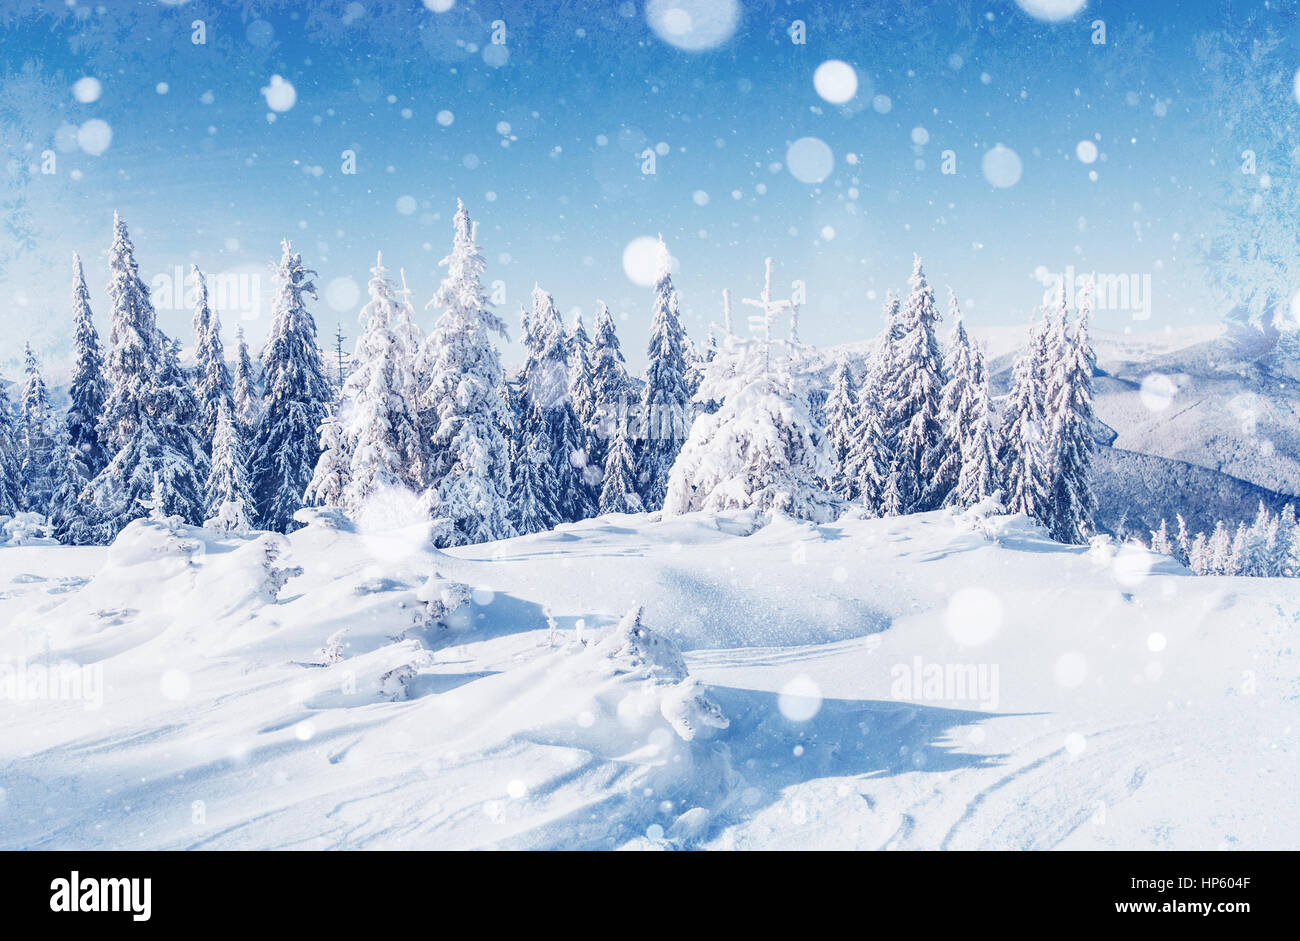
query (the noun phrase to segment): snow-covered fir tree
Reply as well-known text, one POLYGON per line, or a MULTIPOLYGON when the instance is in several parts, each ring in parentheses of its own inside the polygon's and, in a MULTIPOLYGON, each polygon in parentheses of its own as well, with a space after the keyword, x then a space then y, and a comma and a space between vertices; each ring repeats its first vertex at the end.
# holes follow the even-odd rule
POLYGON ((401 487, 413 494, 421 491, 425 479, 424 453, 412 404, 418 397, 408 349, 391 328, 401 307, 396 284, 389 279, 380 254, 371 270, 367 303, 359 314, 364 327, 352 358, 352 367, 346 379, 338 409, 338 441, 333 451, 321 453, 304 497, 312 503, 333 492, 327 485, 323 495, 314 488, 322 472, 327 480, 340 469, 342 454, 347 456, 346 479, 337 504, 359 513, 378 495, 401 487))
MULTIPOLYGON (((1049 348, 1050 376, 1047 384, 1049 432, 1047 444, 1048 482, 1044 521, 1051 536, 1059 542, 1083 544, 1091 533, 1092 518, 1097 506, 1091 483, 1091 466, 1096 446, 1092 436, 1094 417, 1092 402, 1092 384, 1095 361, 1088 332, 1090 308, 1089 292, 1086 288, 1073 330, 1059 329, 1059 339, 1049 348)), ((1064 302, 1058 317, 1065 320, 1064 302)))
POLYGON ((902 312, 902 336, 895 344, 892 388, 889 393, 890 425, 894 432, 893 451, 894 465, 899 474, 898 487, 904 512, 919 512, 939 507, 946 495, 937 476, 944 451, 944 437, 940 417, 940 405, 944 382, 942 359, 936 335, 940 317, 932 291, 925 278, 920 257, 915 256, 909 295, 902 312))
POLYGON ((677 294, 671 278, 671 258, 661 237, 659 244, 659 265, 652 308, 647 370, 640 403, 640 426, 638 430, 638 478, 643 504, 650 512, 663 506, 669 474, 690 430, 692 413, 691 358, 689 343, 680 319, 677 294))
POLYGON ((672 469, 663 508, 665 515, 736 509, 775 511, 797 518, 823 522, 835 519, 837 499, 822 486, 832 475, 830 447, 812 412, 806 377, 800 374, 800 360, 791 344, 770 340, 774 308, 768 307, 762 340, 729 337, 707 369, 696 398, 721 402, 718 412, 699 415, 672 469))
POLYGON ((196 340, 195 367, 195 385, 200 411, 201 425, 197 433, 206 450, 210 449, 215 436, 220 412, 223 408, 233 414, 235 407, 231 374, 225 358, 219 315, 211 310, 205 276, 197 265, 191 265, 191 272, 195 302, 193 324, 196 340))
POLYGON ((319 456, 319 430, 333 399, 333 391, 325 375, 317 343, 317 326, 305 303, 305 297, 316 297, 315 286, 299 255, 288 240, 282 241, 282 257, 275 270, 276 292, 268 338, 262 352, 264 403, 253 447, 251 481, 259 526, 284 533, 295 528, 294 515, 301 507, 319 456))
POLYGON ((551 504, 561 522, 580 520, 594 515, 596 507, 587 473, 586 431, 578 420, 570 395, 568 336, 552 297, 539 286, 535 286, 532 296, 532 308, 528 318, 528 354, 520 381, 520 402, 524 433, 535 438, 549 458, 555 487, 551 504))
POLYGON ((339 418, 331 415, 321 425, 319 438, 320 456, 305 494, 305 501, 312 504, 335 507, 345 506, 347 488, 351 478, 351 455, 347 449, 339 418))
POLYGON ((584 481, 589 491, 593 507, 597 502, 602 488, 604 447, 599 424, 599 405, 595 395, 593 367, 594 346, 586 332, 580 313, 576 313, 567 337, 569 360, 569 397, 583 433, 584 453, 582 468, 584 481))
POLYGON ((598 301, 592 341, 591 366, 591 389, 596 408, 594 444, 595 459, 602 464, 611 440, 619 430, 628 430, 630 408, 634 390, 617 335, 613 318, 604 302, 598 301))
POLYGON ((852 443, 845 461, 844 475, 850 480, 853 495, 872 515, 898 515, 901 499, 895 476, 892 513, 886 514, 885 496, 894 463, 890 427, 889 397, 894 385, 894 353, 898 339, 902 336, 900 305, 895 295, 889 291, 882 309, 883 327, 868 358, 867 367, 857 394, 857 413, 854 419, 852 443))
POLYGON ((45 514, 49 512, 51 498, 56 486, 54 432, 48 391, 42 375, 38 358, 28 342, 24 347, 25 375, 19 408, 19 421, 21 452, 21 469, 26 506, 29 511, 45 514))
POLYGON ((972 397, 969 424, 962 427, 961 442, 962 446, 961 469, 950 503, 960 507, 969 507, 998 492, 1000 485, 997 452, 997 427, 988 386, 988 381, 982 352, 976 347, 972 347, 972 397))
POLYGON ((1004 505, 1012 513, 1023 513, 1040 520, 1045 517, 1050 479, 1042 410, 1043 394, 1041 374, 1032 341, 1030 349, 1016 360, 1013 370, 1013 385, 1006 404, 998 442, 999 477, 1005 490, 1004 505))
POLYGON ((510 493, 511 523, 521 536, 549 530, 562 521, 554 505, 554 495, 556 491, 555 474, 547 448, 549 441, 545 424, 536 414, 530 413, 522 415, 513 468, 512 486, 510 493))
POLYGON ((859 409, 856 390, 857 381, 847 359, 839 359, 831 375, 831 390, 823 410, 826 436, 831 455, 832 471, 829 488, 843 499, 852 500, 859 496, 857 480, 850 462, 850 458, 857 443, 857 425, 859 417, 859 409))
POLYGON ((618 513, 637 513, 642 511, 643 506, 636 488, 636 471, 634 457, 626 428, 618 427, 608 445, 598 507, 599 514, 618 513))
POLYGON ((69 445, 79 451, 88 474, 94 478, 110 460, 101 442, 97 426, 108 394, 108 389, 103 370, 103 356, 89 301, 89 295, 80 258, 75 252, 73 256, 74 278, 73 299, 74 336, 74 360, 69 393, 69 407, 66 418, 69 445))
POLYGON ((945 491, 944 505, 957 504, 957 482, 961 475, 968 436, 973 430, 978 392, 975 379, 975 352, 964 326, 960 309, 955 294, 950 290, 950 317, 954 323, 951 337, 943 361, 943 373, 946 379, 940 402, 939 414, 943 438, 936 451, 939 456, 939 463, 932 485, 936 492, 945 491))
POLYGON ((50 502, 49 518, 53 534, 63 543, 82 544, 93 541, 93 507, 87 487, 91 480, 103 470, 109 458, 99 437, 98 424, 108 392, 103 373, 103 358, 89 302, 89 295, 80 258, 73 253, 74 284, 72 293, 74 360, 69 392, 69 405, 55 455, 56 486, 50 502))
MULTIPOLYGON (((413 293, 407 284, 405 268, 399 269, 400 287, 397 293, 400 302, 392 323, 391 328, 411 361, 413 370, 421 354, 426 337, 424 332, 416 321, 417 316, 412 300, 413 293)), ((416 378, 418 383, 422 378, 417 371, 416 378)))
POLYGON ((223 402, 218 405, 217 425, 213 440, 211 466, 205 489, 207 512, 204 526, 222 533, 231 534, 244 533, 252 528, 252 500, 247 478, 247 462, 239 423, 234 420, 231 407, 223 402))
POLYGON ((104 371, 111 387, 97 431, 113 457, 92 482, 85 501, 95 541, 108 542, 128 523, 147 514, 158 496, 157 511, 197 525, 203 518, 202 482, 207 473, 207 458, 193 430, 197 425, 197 405, 173 343, 159 329, 148 289, 139 277, 134 249, 123 221, 115 213, 113 242, 109 257, 110 276, 111 330, 104 371))
POLYGON ((242 426, 246 435, 251 435, 257 427, 261 413, 261 397, 258 390, 254 367, 242 325, 236 330, 237 344, 236 364, 233 387, 234 417, 242 426))
POLYGON ((486 263, 477 242, 477 227, 458 200, 451 253, 440 262, 448 272, 430 305, 444 311, 422 347, 419 368, 421 419, 428 440, 432 442, 424 503, 431 515, 452 521, 450 530, 442 538, 446 544, 469 544, 510 537, 515 531, 510 519, 510 442, 507 434, 512 423, 506 383, 494 337, 506 338, 505 324, 493 311, 481 282, 486 263))
POLYGON ((1169 534, 1167 521, 1162 519, 1159 529, 1152 531, 1152 535, 1150 547, 1153 552, 1160 554, 1172 556, 1176 555, 1174 546, 1169 534))
POLYGON ((0 377, 0 516, 12 516, 25 509, 22 480, 19 438, 12 404, 4 381, 0 377))

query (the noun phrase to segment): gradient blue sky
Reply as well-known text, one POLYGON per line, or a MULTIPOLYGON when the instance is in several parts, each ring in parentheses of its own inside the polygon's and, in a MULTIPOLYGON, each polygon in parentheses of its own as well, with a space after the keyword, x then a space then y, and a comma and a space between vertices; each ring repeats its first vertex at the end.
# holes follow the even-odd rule
MULTIPOLYGON (((1099 327, 1146 330, 1218 320, 1223 306, 1210 297, 1193 248, 1229 175, 1238 172, 1237 143, 1216 138, 1208 81, 1194 51, 1196 40, 1250 16, 1281 31, 1292 70, 1300 63, 1294 3, 1140 3, 1094 0, 1060 23, 1037 19, 1012 0, 853 3, 740 0, 738 28, 716 48, 683 52, 649 27, 644 2, 456 2, 444 13, 410 2, 84 3, 0 2, 0 132, 8 166, 0 247, 4 343, 0 363, 10 373, 28 336, 57 368, 70 338, 68 253, 82 252, 101 329, 107 328, 106 255, 113 209, 127 219, 145 279, 180 265, 263 275, 287 235, 319 273, 322 298, 314 307, 322 334, 357 328, 347 278, 363 288, 377 248, 391 267, 404 267, 421 310, 436 286, 458 195, 478 221, 490 279, 505 282, 509 324, 536 279, 554 294, 561 310, 591 313, 600 297, 616 312, 630 361, 643 363, 651 290, 629 281, 621 259, 629 240, 662 232, 672 251, 687 329, 699 343, 720 313, 722 288, 750 297, 760 290, 764 255, 775 256, 779 291, 798 278, 808 285, 801 335, 817 345, 863 338, 876 330, 885 289, 904 289, 914 250, 943 298, 951 284, 974 325, 1024 323, 1042 297, 1038 268, 1151 275, 1152 315, 1143 323, 1127 311, 1102 311, 1099 327), (817 137, 834 152, 834 170, 820 185, 799 181, 784 164, 790 142, 817 137), (852 63, 861 85, 847 105, 826 103, 814 89, 814 70, 830 58, 852 63), (1020 155, 1024 172, 1015 186, 995 188, 981 171, 981 157, 999 143, 1020 155), (293 84, 297 102, 270 122, 262 91, 276 74, 293 84), (111 144, 96 156, 75 145, 75 129, 96 118, 112 126, 111 144), (72 85, 86 75, 101 82, 97 101, 78 102, 72 85), (661 144, 655 175, 642 174, 640 150, 661 144), (807 23, 807 44, 793 45, 786 31, 795 18, 807 23), (494 20, 506 23, 505 50, 489 48, 494 20), (58 154, 55 175, 36 172, 42 150, 58 154), (358 173, 341 173, 342 151, 355 150, 358 173), (957 174, 941 174, 941 153, 957 154, 957 174), (1095 142, 1097 162, 1081 162, 1076 146, 1095 142), (205 21, 207 45, 190 42, 195 19, 205 21), (1092 43, 1094 20, 1106 22, 1107 44, 1092 43)), ((188 310, 161 310, 163 328, 188 340, 188 310)), ((267 304, 244 324, 255 341, 265 332, 267 304)), ((1295 121, 1300 103, 1278 100, 1279 120, 1295 121)))

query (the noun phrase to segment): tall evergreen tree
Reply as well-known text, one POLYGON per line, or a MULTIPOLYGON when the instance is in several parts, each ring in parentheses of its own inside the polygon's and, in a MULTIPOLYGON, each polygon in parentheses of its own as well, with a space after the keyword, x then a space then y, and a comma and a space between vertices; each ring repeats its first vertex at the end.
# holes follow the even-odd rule
POLYGON ((199 410, 173 344, 159 329, 148 289, 139 277, 134 249, 123 221, 115 213, 113 242, 109 256, 112 330, 104 370, 111 387, 97 431, 113 457, 92 483, 84 501, 95 541, 108 542, 130 522, 151 512, 179 516, 190 524, 202 522, 202 483, 207 471, 207 458, 193 431, 199 410))
POLYGON ((61 542, 78 545, 95 540, 93 496, 87 486, 107 465, 109 458, 100 439, 98 424, 109 392, 103 373, 103 361, 80 257, 73 253, 74 282, 72 296, 74 328, 74 361, 69 393, 69 407, 55 453, 56 486, 50 502, 50 521, 53 533, 61 542))
POLYGON ((608 445, 598 509, 600 515, 611 513, 640 513, 643 508, 636 486, 636 476, 635 463, 626 428, 619 427, 608 445))
POLYGON ((855 389, 856 381, 847 359, 840 359, 833 370, 831 378, 831 390, 824 407, 824 422, 831 461, 832 473, 828 488, 842 498, 848 500, 856 499, 859 495, 858 480, 852 473, 851 457, 857 443, 857 425, 859 417, 859 406, 855 389))
POLYGON ((195 382, 200 412, 200 426, 197 433, 206 450, 210 450, 217 428, 220 411, 224 408, 233 414, 235 407, 231 375, 225 357, 220 318, 210 307, 206 279, 197 265, 192 265, 192 276, 195 300, 193 323, 196 340, 195 382))
POLYGON ((422 384, 420 397, 422 424, 432 444, 424 503, 431 515, 450 520, 453 526, 442 539, 450 545, 475 543, 511 537, 515 532, 510 519, 510 429, 513 423, 505 377, 493 336, 506 337, 506 325, 493 311, 481 283, 486 264, 477 242, 477 223, 472 223, 463 204, 458 201, 451 252, 440 263, 448 272, 430 305, 444 310, 422 347, 416 374, 422 384))
POLYGON ((260 526, 283 533, 295 528, 293 515, 300 509, 319 456, 319 429, 327 414, 334 394, 325 375, 317 343, 317 328, 303 298, 317 296, 311 270, 304 267, 300 256, 287 239, 282 244, 282 257, 275 270, 276 292, 269 335, 262 353, 265 400, 253 451, 251 481, 260 526))
POLYGON ((27 509, 42 514, 49 514, 51 498, 56 486, 55 463, 55 446, 49 396, 36 355, 28 342, 24 347, 25 376, 20 405, 21 469, 27 509))
POLYGON ((230 407, 223 402, 218 405, 217 425, 213 440, 211 467, 205 490, 207 512, 206 527, 226 533, 244 533, 252 527, 252 501, 246 473, 247 463, 239 423, 234 420, 230 407))
POLYGON ((969 507, 999 491, 999 467, 997 455, 997 429, 989 392, 987 376, 982 354, 978 348, 972 348, 972 389, 969 424, 963 426, 961 468, 951 502, 956 506, 969 507))
POLYGON ((246 439, 256 431, 261 415, 261 398, 258 388, 253 364, 245 337, 243 327, 239 326, 236 331, 237 341, 237 354, 233 390, 234 418, 241 426, 246 439))
POLYGON ((73 256, 74 278, 73 297, 74 335, 74 363, 69 392, 70 404, 66 420, 69 445, 78 450, 90 479, 98 474, 110 459, 101 441, 97 426, 108 395, 108 387, 103 373, 104 363, 89 301, 89 295, 80 258, 75 252, 73 256))
MULTIPOLYGON (((1090 302, 1086 291, 1073 331, 1060 330, 1060 338, 1051 349, 1051 377, 1048 382, 1050 429, 1048 441, 1048 498, 1045 510, 1045 522, 1052 537, 1060 542, 1078 544, 1086 543, 1097 504, 1091 485, 1091 465, 1096 446, 1092 436, 1094 417, 1092 402, 1092 383, 1095 360, 1088 333, 1090 302)), ((1064 310, 1058 315, 1064 319, 1064 310)))
POLYGON ((560 521, 569 522, 584 519, 594 514, 596 506, 586 475, 586 434, 579 421, 569 394, 568 337, 551 295, 536 285, 532 297, 532 309, 528 320, 530 349, 521 384, 521 405, 524 415, 524 427, 547 442, 555 487, 553 507, 560 521))
POLYGON ((978 392, 974 372, 975 353, 963 323, 960 309, 955 296, 950 289, 950 315, 954 323, 951 339, 944 358, 943 369, 946 381, 941 398, 939 412, 943 435, 942 443, 937 447, 939 463, 935 478, 931 485, 936 493, 943 492, 945 505, 957 504, 957 482, 961 474, 968 436, 973 432, 978 392))
POLYGON ((837 501, 822 485, 832 476, 830 448, 814 417, 805 378, 798 373, 799 360, 794 345, 770 340, 774 307, 768 306, 764 340, 746 341, 730 336, 709 367, 696 397, 722 403, 716 413, 699 415, 673 467, 663 507, 665 516, 705 510, 753 509, 762 512, 776 511, 796 518, 824 522, 835 518, 837 501), (791 356, 773 356, 783 345, 791 356))
POLYGON ((1041 521, 1045 512, 1049 475, 1041 409, 1042 393, 1040 376, 1032 350, 1017 358, 1013 371, 1013 384, 1006 406, 998 444, 999 476, 1005 487, 1004 505, 1012 513, 1022 512, 1041 521))
MULTIPOLYGON (((421 491, 425 475, 423 448, 412 407, 417 395, 408 349, 391 328, 401 309, 396 284, 386 277, 387 271, 379 254, 368 284, 369 300, 360 314, 365 326, 353 356, 353 365, 345 381, 338 411, 340 448, 348 456, 347 481, 341 494, 341 505, 353 511, 362 511, 377 494, 402 487, 414 493, 421 491)), ((306 500, 315 502, 323 496, 315 490, 320 473, 333 474, 339 465, 339 453, 322 453, 313 471, 313 478, 306 491, 306 500)))
POLYGON ((619 430, 627 430, 628 416, 634 389, 626 367, 612 316, 604 302, 598 301, 592 344, 592 392, 596 407, 596 447, 598 460, 605 455, 612 439, 619 430))
POLYGON ((13 516, 25 508, 21 468, 21 452, 13 409, 4 380, 0 378, 0 516, 13 516))
POLYGON ((669 474, 690 430, 692 389, 689 376, 691 361, 688 341, 680 320, 677 294, 671 279, 669 253, 661 238, 659 244, 659 267, 652 310, 646 379, 642 392, 639 437, 639 480, 643 502, 647 510, 656 510, 663 506, 669 474))
POLYGON ((926 281, 920 258, 916 256, 909 284, 910 293, 902 314, 903 337, 897 341, 893 388, 890 395, 891 423, 896 435, 893 445, 895 465, 899 473, 898 485, 904 512, 920 512, 938 507, 946 494, 936 487, 944 441, 939 411, 944 382, 942 360, 936 335, 937 325, 940 319, 932 290, 926 281))
POLYGON ((536 414, 526 414, 522 417, 510 495, 511 521, 520 536, 550 530, 562 520, 554 505, 556 486, 554 469, 547 451, 548 438, 545 424, 536 414))

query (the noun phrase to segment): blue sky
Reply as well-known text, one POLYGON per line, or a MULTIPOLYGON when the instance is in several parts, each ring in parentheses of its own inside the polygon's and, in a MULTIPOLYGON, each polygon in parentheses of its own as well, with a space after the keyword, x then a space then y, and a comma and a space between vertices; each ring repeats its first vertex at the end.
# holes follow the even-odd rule
MULTIPOLYGON (((819 346, 874 334, 885 290, 903 290, 916 251, 942 298, 952 285, 974 325, 1024 323, 1043 294, 1034 272, 1074 269, 1150 278, 1150 320, 1135 320, 1133 310, 1100 311, 1100 327, 1143 330, 1218 320, 1223 306, 1210 293, 1194 248, 1236 163, 1238 142, 1216 136, 1210 85, 1196 54, 1197 39, 1241 23, 1280 31, 1279 69, 1300 67, 1296 8, 1287 2, 1224 4, 1139 4, 1094 0, 1057 22, 1078 0, 833 3, 738 0, 735 29, 707 22, 698 0, 569 3, 448 1, 74 4, 4 0, 0 100, 9 220, 0 238, 0 280, 12 302, 0 316, 8 343, 0 355, 9 372, 27 336, 56 364, 68 351, 69 251, 82 252, 102 330, 107 329, 106 253, 113 209, 127 219, 146 280, 195 262, 211 273, 255 274, 265 295, 280 238, 289 236, 319 276, 318 324, 352 333, 375 251, 405 271, 419 308, 433 295, 458 195, 478 221, 490 280, 503 282, 509 323, 536 280, 553 293, 562 311, 592 313, 600 297, 616 312, 630 361, 641 363, 652 291, 628 278, 622 257, 632 239, 662 232, 672 252, 688 330, 700 343, 720 313, 722 288, 751 297, 760 289, 764 255, 776 258, 778 291, 803 281, 802 336, 819 346), (805 137, 824 142, 834 167, 820 183, 797 178, 786 159, 789 145, 805 137), (813 74, 828 59, 849 63, 858 79, 857 94, 843 105, 819 96, 813 74), (984 155, 998 144, 1015 152, 1023 169, 1014 184, 995 187, 982 169, 984 155), (293 102, 267 100, 274 75, 293 86, 293 102), (795 19, 806 25, 806 43, 795 44, 787 31, 795 19), (56 173, 38 172, 45 151, 56 154, 56 173), (342 173, 343 151, 356 153, 356 174, 342 173), (656 149, 654 174, 642 173, 645 148, 656 149), (942 173, 945 150, 956 155, 956 174, 942 173), (1093 43, 1097 20, 1105 22, 1106 44, 1093 43), (194 21, 202 20, 206 43, 194 44, 194 21)), ((227 333, 241 320, 255 341, 266 330, 266 302, 257 311, 227 311, 227 333)), ((163 328, 188 339, 189 311, 162 309, 163 328)), ((1278 96, 1278 120, 1295 121, 1300 102, 1278 96)))

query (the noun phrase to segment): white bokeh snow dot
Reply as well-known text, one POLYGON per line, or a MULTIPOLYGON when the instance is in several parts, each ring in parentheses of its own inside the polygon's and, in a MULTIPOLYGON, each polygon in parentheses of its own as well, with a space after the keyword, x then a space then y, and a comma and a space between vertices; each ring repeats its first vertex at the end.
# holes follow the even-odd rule
POLYGON ((836 231, 832 226, 826 225, 820 231, 820 235, 823 240, 828 241, 835 239, 836 231))
POLYGON ((1056 22, 1068 19, 1074 16, 1086 6, 1086 0, 1016 0, 1017 5, 1025 12, 1037 19, 1052 22, 1056 22))
POLYGON ((663 839, 665 833, 664 829, 661 825, 656 823, 648 826, 645 832, 647 838, 652 841, 659 841, 663 839))
POLYGON ((882 114, 888 114, 892 109, 892 100, 888 95, 882 94, 877 94, 872 101, 872 106, 875 111, 882 114))
POLYGON ((982 159, 982 172, 987 181, 996 188, 1008 188, 1015 185, 1020 180, 1023 170, 1023 164, 1018 154, 1013 150, 1001 144, 997 144, 986 152, 982 159))
POLYGON ((812 137, 804 137, 793 142, 786 151, 786 164, 791 174, 799 181, 810 184, 820 183, 830 175, 834 166, 834 158, 831 148, 822 140, 812 137))
POLYGON ((976 646, 984 644, 993 639, 1001 628, 1003 617, 1003 605, 998 595, 984 588, 972 587, 959 590, 950 598, 946 613, 946 625, 949 636, 962 646, 976 646))
POLYGON ((407 195, 402 195, 396 201, 395 206, 398 213, 405 215, 410 215, 414 213, 417 207, 417 201, 413 196, 407 195))
POLYGON ((1083 164, 1092 164, 1098 159, 1098 149, 1095 143, 1089 140, 1080 140, 1076 146, 1076 156, 1083 164))
POLYGON ((707 192, 703 190, 696 190, 693 194, 692 198, 695 204, 699 206, 704 206, 708 204, 709 200, 709 196, 707 192))
POLYGON ((1086 738, 1081 733, 1070 733, 1065 736, 1063 744, 1065 749, 1070 756, 1076 757, 1084 752, 1087 746, 1086 738))
POLYGON ((1139 543, 1129 542, 1123 545, 1116 554, 1112 564, 1112 573, 1117 582, 1127 587, 1134 587, 1142 583, 1148 576, 1156 557, 1139 543))
POLYGON ((327 304, 336 311, 348 311, 354 308, 360 297, 360 288, 356 281, 349 277, 338 277, 329 282, 325 290, 325 299, 327 304))
POLYGON ((112 128, 107 122, 101 119, 90 119, 82 124, 77 130, 77 144, 86 153, 95 156, 103 154, 111 144, 112 136, 112 128))
POLYGON ((268 107, 274 112, 285 112, 291 109, 297 101, 297 94, 293 85, 278 74, 273 74, 270 79, 269 84, 260 90, 265 99, 268 107))
POLYGON ((1143 406, 1151 412, 1161 412, 1168 408, 1179 391, 1173 379, 1163 373, 1150 373, 1144 377, 1141 383, 1139 395, 1143 406))
POLYGON ((841 60, 827 60, 817 67, 813 77, 814 89, 821 98, 829 103, 841 104, 848 102, 856 95, 859 85, 857 74, 851 65, 841 60))
POLYGON ((628 278, 634 283, 641 286, 653 286, 658 278, 660 263, 659 239, 649 236, 641 236, 632 240, 626 245, 622 257, 623 268, 628 278))
POLYGON ((920 126, 918 126, 912 129, 910 136, 913 143, 922 147, 930 141, 930 135, 927 129, 920 126))
POLYGON ((1079 686, 1085 681, 1088 671, 1087 662, 1083 655, 1076 651, 1069 651, 1058 658, 1053 669, 1054 678, 1057 685, 1067 688, 1073 688, 1079 686))
POLYGON ((698 51, 715 48, 730 39, 739 24, 741 12, 738 0, 649 0, 645 8, 646 21, 659 38, 678 48, 690 51, 698 51))
POLYGON ((437 123, 444 127, 452 125, 454 119, 454 114, 449 110, 444 109, 437 113, 436 117, 437 123))
POLYGON ((778 707, 783 716, 792 722, 803 722, 810 720, 820 711, 823 701, 821 690, 815 681, 805 674, 799 674, 785 684, 778 697, 778 707))
POLYGON ((513 799, 518 800, 524 798, 528 792, 527 784, 522 779, 513 779, 507 783, 507 794, 513 799))
POLYGON ((102 93, 102 86, 100 81, 94 77, 86 76, 76 81, 72 87, 73 95, 78 102, 85 104, 92 103, 98 100, 102 93))
POLYGON ((454 6, 456 0, 423 0, 424 6, 432 12, 441 13, 451 10, 454 6))
POLYGON ((303 720, 294 725, 294 734, 297 739, 304 742, 308 741, 315 735, 315 725, 309 720, 303 720))
POLYGON ((188 697, 191 687, 191 682, 187 673, 178 669, 169 669, 162 674, 159 681, 159 688, 162 695, 169 700, 178 701, 188 697))
POLYGON ((1147 646, 1149 651, 1154 652, 1159 652, 1164 650, 1167 645, 1167 640, 1164 634, 1157 632, 1152 632, 1147 639, 1147 646))

